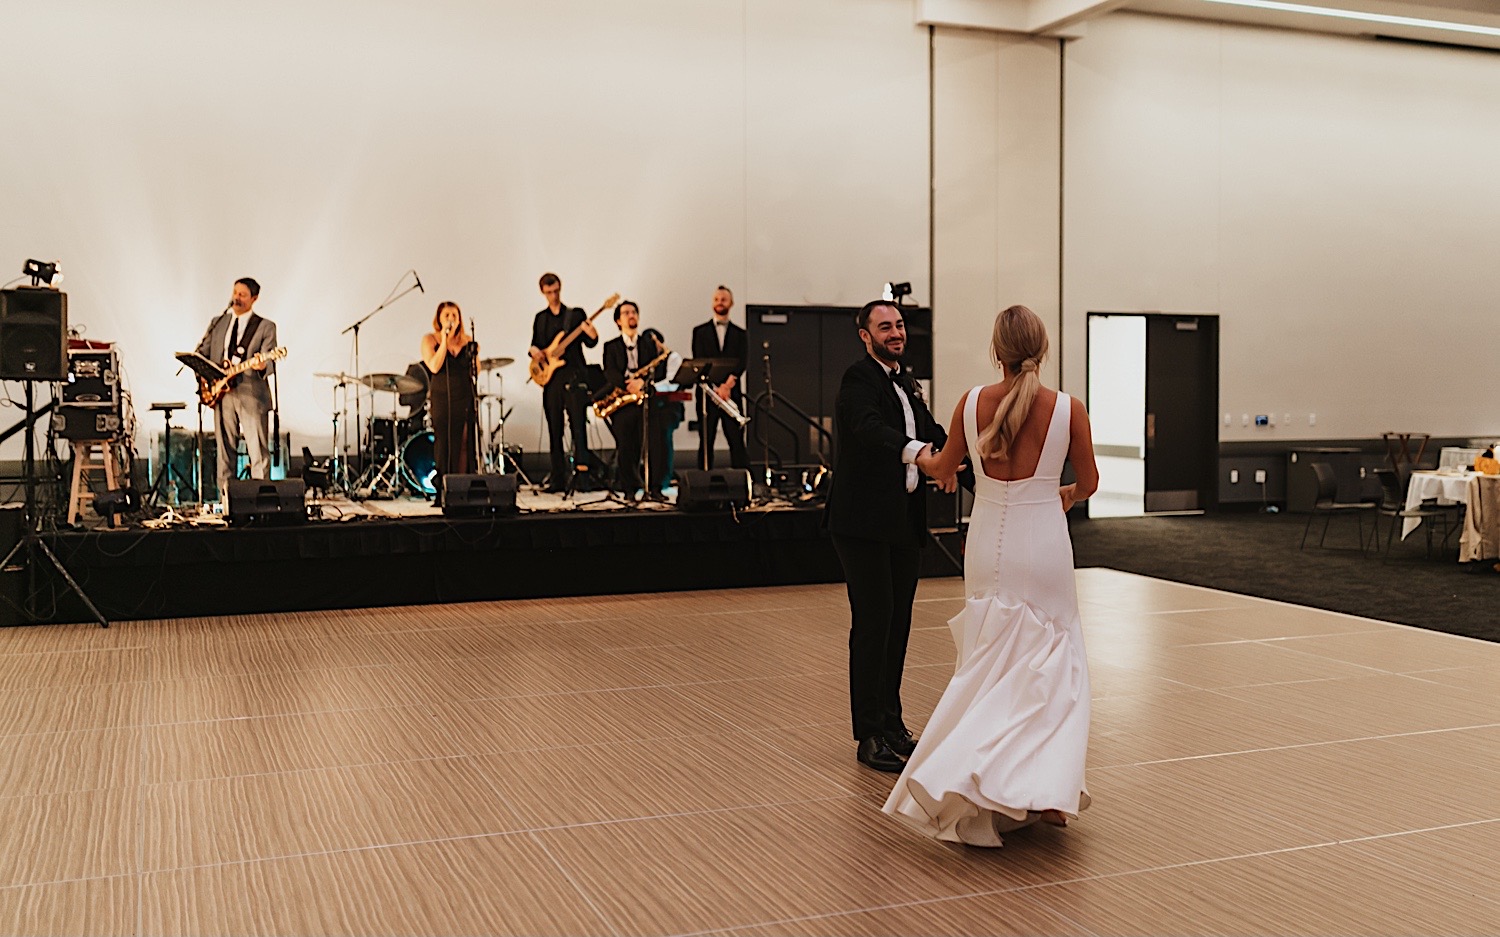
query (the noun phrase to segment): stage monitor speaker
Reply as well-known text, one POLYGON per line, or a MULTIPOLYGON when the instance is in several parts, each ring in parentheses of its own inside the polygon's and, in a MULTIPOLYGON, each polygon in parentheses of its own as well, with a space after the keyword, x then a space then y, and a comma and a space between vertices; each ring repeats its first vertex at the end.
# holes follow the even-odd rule
POLYGON ((301 479, 269 480, 254 479, 246 480, 237 479, 229 481, 229 521, 237 525, 251 524, 264 526, 301 524, 307 520, 305 501, 306 485, 301 479))
POLYGON ((9 380, 63 381, 67 379, 67 295, 49 288, 23 287, 12 289, 0 290, 0 379, 9 380))
POLYGON ((716 469, 712 470, 682 470, 677 473, 679 482, 676 505, 682 510, 697 511, 726 510, 745 507, 750 503, 752 495, 751 473, 744 469, 716 469))
POLYGON ((449 474, 442 476, 438 493, 444 516, 467 517, 517 513, 517 476, 510 474, 449 474))

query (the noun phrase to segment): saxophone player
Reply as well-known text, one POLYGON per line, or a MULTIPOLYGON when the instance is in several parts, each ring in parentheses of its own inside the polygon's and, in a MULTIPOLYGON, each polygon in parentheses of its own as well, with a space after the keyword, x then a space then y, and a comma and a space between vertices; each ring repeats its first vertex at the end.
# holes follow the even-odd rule
POLYGON ((638 400, 617 405, 607 421, 616 441, 617 468, 615 476, 618 490, 629 496, 642 487, 642 477, 656 477, 665 463, 665 439, 661 425, 662 409, 650 406, 647 398, 655 381, 665 379, 665 349, 653 334, 641 335, 639 327, 640 315, 637 303, 627 300, 616 305, 613 316, 620 332, 619 336, 605 343, 603 350, 603 366, 611 395, 626 395, 624 401, 639 394, 638 400), (645 474, 641 473, 643 448, 646 456, 645 474), (641 371, 656 362, 648 374, 641 371))

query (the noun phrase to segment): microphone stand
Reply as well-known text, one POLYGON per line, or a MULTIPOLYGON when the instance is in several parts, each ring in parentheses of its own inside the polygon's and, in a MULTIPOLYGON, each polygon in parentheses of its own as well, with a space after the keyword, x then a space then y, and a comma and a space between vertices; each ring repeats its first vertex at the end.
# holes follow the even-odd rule
MULTIPOLYGON (((359 333, 363 324, 413 290, 420 289, 425 293, 418 279, 413 285, 384 301, 370 312, 340 332, 341 335, 353 332, 353 342, 356 380, 361 377, 360 371, 359 333)), ((366 440, 372 448, 367 457, 365 450, 365 443, 361 443, 359 450, 362 462, 361 469, 362 473, 373 461, 373 439, 366 433, 366 440)), ((360 393, 356 388, 356 433, 362 431, 362 410, 360 393)), ((350 492, 351 498, 358 499, 358 489, 350 492)))
POLYGON ((268 476, 274 477, 274 467, 279 464, 283 467, 283 478, 289 477, 289 464, 284 461, 286 454, 281 446, 281 428, 279 406, 279 379, 273 362, 268 364, 270 369, 269 377, 272 394, 272 436, 270 458, 270 464, 268 468, 268 476))
MULTIPOLYGON (((766 339, 763 343, 763 378, 765 389, 766 409, 774 409, 775 397, 772 382, 771 360, 769 351, 770 341, 766 339)), ((772 473, 770 460, 769 427, 763 427, 762 439, 764 464, 763 463, 764 480, 769 489, 772 485, 772 473)))
POLYGON ((480 405, 478 384, 479 374, 479 349, 474 320, 471 316, 470 329, 470 343, 473 349, 470 368, 472 381, 471 401, 472 405, 472 416, 469 434, 473 447, 470 457, 472 461, 466 460, 466 468, 471 472, 478 474, 485 474, 481 454, 482 433, 479 416, 480 405))

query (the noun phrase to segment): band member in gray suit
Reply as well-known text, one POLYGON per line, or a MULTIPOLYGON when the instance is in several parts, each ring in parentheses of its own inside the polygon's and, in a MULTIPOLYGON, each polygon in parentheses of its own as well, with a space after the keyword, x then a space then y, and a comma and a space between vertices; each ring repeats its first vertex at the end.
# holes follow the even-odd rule
MULTIPOLYGON (((274 362, 262 362, 233 379, 227 392, 215 408, 215 426, 218 448, 217 474, 220 498, 228 498, 228 481, 236 477, 238 444, 244 438, 250 460, 251 478, 269 479, 268 416, 272 403, 269 377, 274 368, 274 362)), ((197 349, 199 354, 223 366, 244 362, 258 354, 272 351, 277 345, 276 324, 252 311, 261 288, 256 280, 246 277, 235 282, 229 307, 212 321, 197 349)))

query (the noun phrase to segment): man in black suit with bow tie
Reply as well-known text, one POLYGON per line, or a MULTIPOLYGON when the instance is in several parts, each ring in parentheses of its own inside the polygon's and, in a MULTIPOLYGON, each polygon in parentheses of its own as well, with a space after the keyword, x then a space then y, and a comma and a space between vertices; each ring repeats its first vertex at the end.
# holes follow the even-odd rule
POLYGON ((836 401, 836 460, 825 520, 845 573, 852 618, 850 638, 850 694, 858 761, 879 771, 899 772, 917 743, 902 719, 900 690, 917 581, 920 550, 928 536, 924 489, 915 459, 926 450, 941 447, 947 436, 931 414, 914 380, 901 364, 906 342, 905 322, 898 306, 879 300, 865 305, 855 318, 868 354, 845 372, 836 401))
POLYGON ((748 346, 746 331, 728 319, 734 304, 732 292, 721 284, 712 296, 712 319, 695 327, 692 333, 691 348, 693 357, 726 359, 732 362, 732 371, 724 383, 717 387, 705 386, 699 389, 697 401, 700 440, 698 469, 713 469, 716 427, 722 425, 730 453, 731 467, 748 468, 749 462, 745 443, 744 428, 702 395, 715 392, 722 399, 733 402, 743 415, 744 406, 743 393, 739 386, 746 364, 748 346))

